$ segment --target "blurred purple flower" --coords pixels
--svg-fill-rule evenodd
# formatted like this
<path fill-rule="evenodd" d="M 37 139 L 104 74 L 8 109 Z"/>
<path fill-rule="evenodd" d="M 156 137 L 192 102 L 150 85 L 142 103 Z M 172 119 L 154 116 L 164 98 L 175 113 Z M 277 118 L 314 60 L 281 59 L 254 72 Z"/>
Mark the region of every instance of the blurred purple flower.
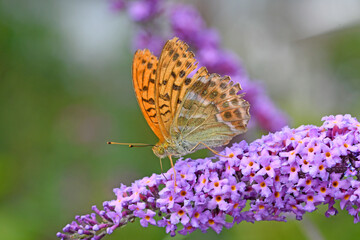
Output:
<path fill-rule="evenodd" d="M 140 30 L 135 34 L 137 34 L 135 38 L 135 44 L 137 49 L 143 49 L 151 47 L 152 52 L 156 55 L 159 56 L 164 45 L 165 41 L 160 37 L 149 32 L 145 30 Z"/>
<path fill-rule="evenodd" d="M 245 94 L 245 99 L 251 103 L 251 109 L 250 109 L 253 119 L 257 122 L 259 126 L 268 131 L 272 132 L 280 129 L 288 123 L 288 117 L 280 109 L 275 106 L 273 102 L 265 91 L 264 85 L 257 81 L 251 81 L 242 79 L 241 85 Z"/>
<path fill-rule="evenodd" d="M 75 217 L 75 221 L 65 226 L 62 233 L 58 233 L 57 237 L 63 239 L 85 238 L 99 239 L 137 218 L 142 226 L 146 227 L 150 224 L 166 228 L 166 232 L 173 236 L 177 233 L 186 235 L 197 229 L 205 232 L 210 228 L 220 234 L 223 227 L 230 228 L 234 223 L 262 221 L 285 221 L 289 214 L 294 214 L 297 220 L 301 220 L 304 213 L 316 210 L 318 205 L 329 205 L 325 215 L 327 217 L 338 214 L 338 210 L 334 206 L 336 200 L 340 200 L 340 209 L 346 209 L 354 218 L 355 223 L 359 222 L 360 196 L 360 123 L 349 115 L 323 117 L 324 124 L 320 127 L 311 125 L 301 126 L 296 129 L 285 128 L 281 131 L 269 134 L 249 144 L 243 141 L 224 150 L 223 154 L 234 153 L 232 158 L 218 157 L 219 161 L 213 162 L 214 158 L 178 160 L 175 166 L 177 177 L 177 187 L 174 188 L 173 172 L 172 168 L 164 175 L 153 175 L 134 182 L 130 187 L 123 185 L 119 188 L 113 189 L 117 199 L 104 202 L 102 211 L 93 206 L 94 213 Z M 299 148 L 294 159 L 290 163 L 289 155 Z M 327 153 L 333 154 L 336 156 L 329 162 Z M 345 149 L 337 151 L 338 145 L 342 145 Z M 232 216 L 232 221 L 227 220 L 226 215 Z M 304 164 L 309 171 L 302 171 Z M 310 154 L 313 160 L 308 161 Z"/>
<path fill-rule="evenodd" d="M 126 6 L 126 1 L 124 0 L 110 0 L 110 8 L 115 11 L 119 11 L 123 10 Z"/>
<path fill-rule="evenodd" d="M 162 5 L 163 1 L 161 0 L 139 0 L 135 1 L 121 0 L 111 0 L 110 3 L 111 8 L 116 11 L 126 10 L 128 12 L 130 19 L 136 22 L 143 22 L 148 21 L 160 14 L 162 10 Z"/>
<path fill-rule="evenodd" d="M 175 35 L 187 42 L 198 47 L 202 42 L 197 41 L 205 28 L 205 23 L 203 19 L 199 13 L 196 9 L 189 5 L 175 5 L 171 11 L 169 19 L 171 26 Z"/>

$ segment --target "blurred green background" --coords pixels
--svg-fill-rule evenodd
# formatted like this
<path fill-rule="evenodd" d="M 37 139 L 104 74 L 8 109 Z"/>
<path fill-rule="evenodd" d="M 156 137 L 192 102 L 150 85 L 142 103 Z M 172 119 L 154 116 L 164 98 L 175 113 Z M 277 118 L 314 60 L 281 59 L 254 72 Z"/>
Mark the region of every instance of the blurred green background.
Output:
<path fill-rule="evenodd" d="M 132 88 L 130 73 L 133 50 L 131 44 L 135 25 L 124 15 L 110 11 L 106 1 L 87 0 L 43 1 L 5 1 L 0 2 L 0 233 L 0 239 L 18 240 L 23 239 L 55 239 L 55 234 L 59 231 L 78 214 L 89 213 L 92 205 L 101 206 L 103 201 L 113 199 L 112 189 L 121 183 L 129 184 L 135 180 L 160 171 L 158 160 L 149 149 L 135 149 L 106 145 L 106 141 L 155 143 L 156 139 L 144 120 L 138 107 Z M 349 113 L 358 118 L 360 103 L 360 6 L 357 1 L 258 1 L 230 1 L 224 2 L 199 0 L 194 2 L 210 26 L 220 30 L 225 47 L 239 54 L 251 78 L 263 81 L 273 99 L 291 118 L 293 127 L 303 124 L 320 124 L 321 117 L 328 114 Z M 288 223 L 262 222 L 254 224 L 242 223 L 218 235 L 211 231 L 206 234 L 196 232 L 186 237 L 178 236 L 174 239 L 338 239 L 359 239 L 360 227 L 342 210 L 338 216 L 328 219 L 324 218 L 324 207 L 306 217 L 302 223 L 291 219 Z M 151 227 L 144 229 L 136 222 L 114 232 L 108 239 L 170 239 L 163 228 Z M 194 156 L 204 156 L 206 152 L 202 151 Z M 166 170 L 170 165 L 164 161 Z"/>

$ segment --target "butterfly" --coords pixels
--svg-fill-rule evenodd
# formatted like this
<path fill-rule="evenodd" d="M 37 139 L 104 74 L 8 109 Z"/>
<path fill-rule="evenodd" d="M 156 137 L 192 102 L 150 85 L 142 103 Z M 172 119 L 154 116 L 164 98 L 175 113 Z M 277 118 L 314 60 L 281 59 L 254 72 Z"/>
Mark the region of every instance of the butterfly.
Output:
<path fill-rule="evenodd" d="M 242 96 L 237 94 L 241 89 L 240 85 L 232 83 L 229 76 L 221 76 L 217 74 L 209 74 L 205 67 L 201 67 L 194 73 L 198 66 L 194 53 L 188 50 L 189 46 L 176 37 L 166 42 L 158 60 L 148 49 L 135 51 L 132 68 L 133 85 L 138 103 L 146 121 L 160 141 L 152 147 L 154 154 L 160 158 L 169 157 L 172 167 L 173 167 L 172 157 L 180 157 L 206 147 L 214 152 L 211 148 L 228 144 L 234 136 L 246 132 L 250 116 L 249 111 L 250 105 Z"/>

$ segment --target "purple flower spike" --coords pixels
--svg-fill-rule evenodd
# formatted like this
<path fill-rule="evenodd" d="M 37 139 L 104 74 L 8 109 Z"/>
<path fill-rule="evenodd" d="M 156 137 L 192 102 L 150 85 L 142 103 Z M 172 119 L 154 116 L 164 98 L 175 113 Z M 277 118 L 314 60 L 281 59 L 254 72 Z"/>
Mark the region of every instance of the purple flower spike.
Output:
<path fill-rule="evenodd" d="M 326 218 L 339 212 L 334 206 L 336 200 L 340 201 L 340 208 L 345 210 L 354 217 L 354 223 L 360 222 L 360 123 L 349 115 L 323 117 L 324 122 L 321 127 L 311 126 L 301 126 L 296 129 L 284 128 L 280 131 L 267 135 L 249 144 L 244 141 L 224 150 L 223 154 L 232 154 L 232 158 L 216 157 L 195 160 L 189 159 L 176 161 L 177 185 L 174 189 L 173 170 L 171 169 L 163 175 L 154 175 L 135 181 L 130 187 L 123 185 L 119 188 L 114 189 L 115 200 L 103 202 L 104 209 L 99 211 L 94 205 L 93 209 L 94 213 L 76 217 L 74 221 L 63 228 L 63 232 L 57 233 L 57 237 L 63 239 L 99 239 L 139 217 L 141 226 L 146 227 L 150 224 L 166 228 L 166 232 L 173 236 L 177 233 L 186 235 L 197 229 L 205 232 L 211 228 L 219 234 L 224 227 L 229 228 L 235 223 L 262 221 L 285 221 L 288 216 L 292 214 L 300 221 L 304 213 L 315 211 L 319 205 L 327 205 Z M 233 220 L 229 222 L 225 216 L 230 216 Z M 330 154 L 333 161 L 329 161 Z"/>

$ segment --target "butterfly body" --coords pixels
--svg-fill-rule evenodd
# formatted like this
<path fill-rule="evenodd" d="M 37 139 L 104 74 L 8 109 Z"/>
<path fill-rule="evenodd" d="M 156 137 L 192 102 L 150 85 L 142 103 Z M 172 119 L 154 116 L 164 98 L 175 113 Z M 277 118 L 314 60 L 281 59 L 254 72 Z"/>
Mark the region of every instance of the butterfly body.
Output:
<path fill-rule="evenodd" d="M 237 94 L 241 89 L 239 84 L 234 84 L 228 76 L 221 77 L 217 74 L 209 74 L 204 66 L 191 76 L 193 71 L 198 67 L 193 53 L 187 50 L 188 45 L 175 38 L 166 43 L 160 56 L 159 60 L 147 50 L 138 50 L 135 54 L 133 64 L 133 82 L 137 99 L 144 116 L 152 130 L 158 136 L 159 141 L 153 148 L 154 154 L 161 158 L 168 156 L 179 157 L 196 151 L 201 148 L 227 145 L 233 137 L 246 131 L 248 122 L 250 118 L 249 109 L 249 103 Z"/>
<path fill-rule="evenodd" d="M 156 144 L 153 148 L 153 151 L 156 156 L 160 158 L 162 158 L 166 157 L 170 155 L 170 156 L 179 157 L 188 154 L 192 152 L 190 146 L 182 141 L 175 141 L 177 140 L 170 142 L 160 142 Z"/>

